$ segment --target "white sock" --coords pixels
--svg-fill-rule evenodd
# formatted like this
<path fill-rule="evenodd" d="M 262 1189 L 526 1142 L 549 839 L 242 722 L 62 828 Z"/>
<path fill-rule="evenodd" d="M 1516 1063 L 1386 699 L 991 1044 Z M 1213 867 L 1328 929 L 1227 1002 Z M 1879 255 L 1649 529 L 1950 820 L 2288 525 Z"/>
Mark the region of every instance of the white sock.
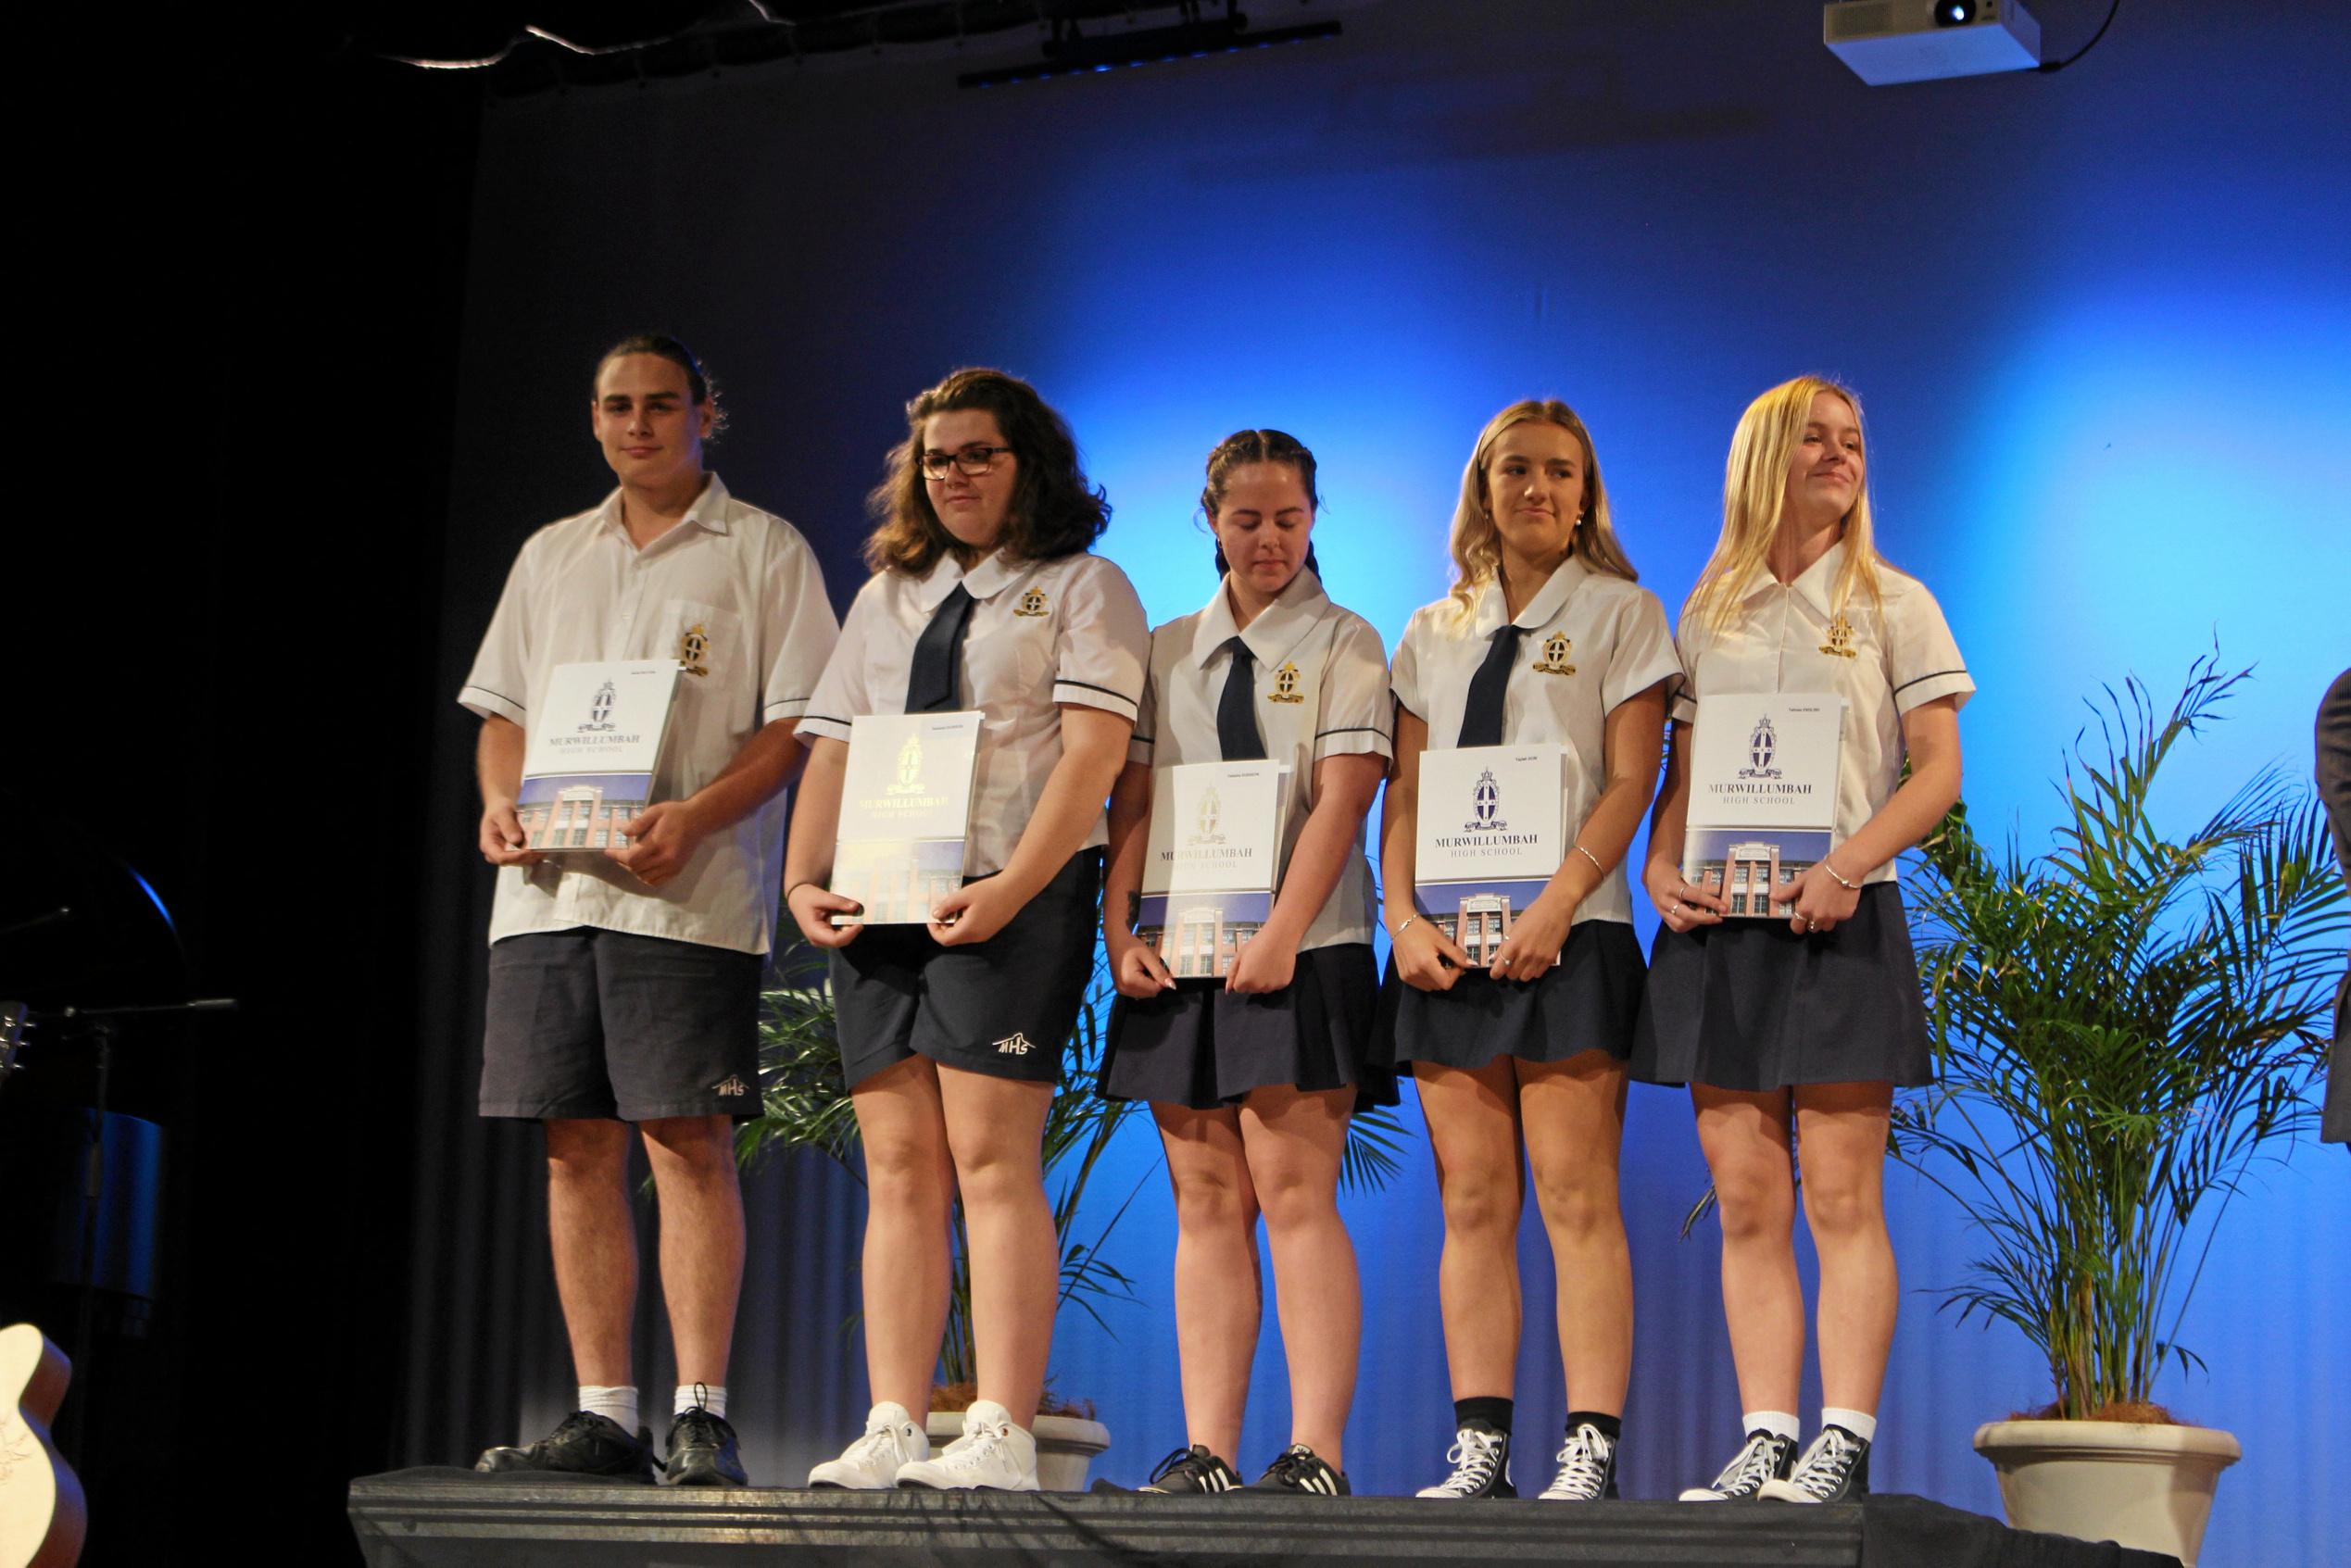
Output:
<path fill-rule="evenodd" d="M 726 1413 L 727 1393 L 725 1386 L 702 1384 L 683 1384 L 676 1386 L 673 1401 L 673 1416 L 698 1405 L 715 1416 L 724 1419 Z"/>
<path fill-rule="evenodd" d="M 1777 1411 L 1758 1411 L 1741 1413 L 1742 1433 L 1749 1434 L 1761 1431 L 1793 1442 L 1800 1435 L 1800 1425 L 1795 1413 Z"/>
<path fill-rule="evenodd" d="M 1874 1415 L 1849 1409 L 1824 1407 L 1821 1412 L 1822 1425 L 1833 1424 L 1843 1428 L 1860 1438 L 1866 1443 L 1873 1441 L 1877 1424 Z"/>
<path fill-rule="evenodd" d="M 633 1436 L 639 1428 L 638 1389 L 634 1386 L 578 1386 L 578 1409 L 610 1418 Z"/>

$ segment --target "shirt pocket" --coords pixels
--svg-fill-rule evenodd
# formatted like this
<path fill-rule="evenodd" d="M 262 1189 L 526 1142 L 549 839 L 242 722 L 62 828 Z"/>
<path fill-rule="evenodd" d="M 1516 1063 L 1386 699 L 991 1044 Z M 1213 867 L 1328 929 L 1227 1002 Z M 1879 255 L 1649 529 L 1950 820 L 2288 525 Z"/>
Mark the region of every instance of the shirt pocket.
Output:
<path fill-rule="evenodd" d="M 665 747 L 664 770 L 681 794 L 699 788 L 726 765 L 749 730 L 756 727 L 756 675 L 758 650 L 748 645 L 746 622 L 735 611 L 704 601 L 674 597 L 664 603 L 662 636 L 655 645 L 655 657 L 675 659 L 682 671 L 673 710 L 671 737 Z"/>

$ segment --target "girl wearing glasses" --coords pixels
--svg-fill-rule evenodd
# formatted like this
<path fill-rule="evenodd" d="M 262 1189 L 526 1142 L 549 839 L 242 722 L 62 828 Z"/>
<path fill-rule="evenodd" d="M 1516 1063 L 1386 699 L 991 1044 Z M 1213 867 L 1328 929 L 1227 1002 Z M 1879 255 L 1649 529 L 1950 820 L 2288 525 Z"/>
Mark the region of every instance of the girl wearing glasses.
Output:
<path fill-rule="evenodd" d="M 1529 1168 L 1557 1269 L 1556 1311 L 1569 1413 L 1546 1500 L 1589 1500 L 1616 1495 L 1616 1460 L 1631 1352 L 1632 1279 L 1616 1185 L 1627 1073 L 1643 977 L 1622 859 L 1652 797 L 1668 686 L 1679 671 L 1661 603 L 1642 587 L 1615 534 L 1590 434 L 1577 414 L 1558 401 L 1525 401 L 1502 409 L 1482 431 L 1465 472 L 1450 543 L 1457 575 L 1452 596 L 1414 613 L 1394 659 L 1397 772 L 1387 792 L 1381 832 L 1385 912 L 1393 944 L 1382 1022 L 1397 1060 L 1411 1061 L 1435 1155 L 1446 1228 L 1439 1285 L 1457 1425 L 1449 1475 L 1421 1497 L 1516 1497 L 1509 1462 L 1521 1301 L 1515 1251 L 1524 1169 Z M 1465 930 L 1459 909 L 1420 909 L 1414 899 L 1416 830 L 1420 809 L 1463 815 L 1472 802 L 1420 799 L 1420 762 L 1427 746 L 1561 745 L 1568 851 L 1539 896 L 1495 932 Z"/>
<path fill-rule="evenodd" d="M 1119 995 L 1111 1017 L 1104 1093 L 1150 1102 L 1163 1136 L 1178 1219 L 1175 1291 L 1188 1446 L 1163 1461 L 1144 1491 L 1217 1494 L 1241 1485 L 1234 1465 L 1263 1305 L 1255 1223 L 1265 1219 L 1291 1384 L 1292 1442 L 1252 1486 L 1317 1496 L 1348 1496 L 1340 1442 L 1353 1391 L 1360 1323 L 1357 1263 L 1335 1200 L 1349 1118 L 1359 1102 L 1394 1103 L 1392 1076 L 1366 1072 L 1363 1060 L 1376 1006 L 1370 870 L 1361 851 L 1363 822 L 1391 756 L 1384 646 L 1370 623 L 1328 600 L 1314 569 L 1315 458 L 1282 431 L 1242 430 L 1211 452 L 1201 506 L 1213 531 L 1220 583 L 1206 608 L 1155 628 L 1142 713 L 1112 805 L 1102 931 Z M 1262 759 L 1289 767 L 1279 887 L 1261 927 L 1244 936 L 1178 922 L 1146 942 L 1133 930 L 1157 767 Z M 1231 965 L 1221 980 L 1213 976 L 1215 950 Z"/>
<path fill-rule="evenodd" d="M 1962 774 L 1956 710 L 1974 688 L 1937 603 L 1918 582 L 1894 571 L 1873 549 L 1861 410 L 1850 389 L 1802 376 L 1757 396 L 1740 420 L 1729 454 L 1721 538 L 1683 610 L 1679 638 L 1687 680 L 1674 700 L 1672 746 L 1650 842 L 1644 884 L 1661 914 L 1634 1072 L 1642 1081 L 1689 1085 L 1720 1210 L 1723 1295 L 1742 1408 L 1742 1444 L 1712 1483 L 1682 1492 L 1684 1500 L 1854 1501 L 1866 1495 L 1877 1403 L 1895 1320 L 1897 1276 L 1882 1208 L 1881 1177 L 1893 1087 L 1932 1081 L 1925 1017 L 1892 859 L 1928 834 L 1957 797 Z M 1693 885 L 1680 870 L 1691 788 L 1691 730 L 1717 693 L 1835 693 L 1844 699 L 1833 848 L 1796 881 L 1792 916 L 1729 919 L 1720 880 Z M 1825 1403 L 1817 1440 L 1796 1458 L 1804 1324 L 1792 1231 L 1797 1201 L 1791 1148 L 1801 1149 L 1803 1206 L 1819 1259 L 1819 1339 Z"/>
<path fill-rule="evenodd" d="M 993 370 L 953 373 L 909 404 L 909 429 L 872 501 L 880 521 L 865 546 L 874 575 L 857 597 L 798 733 L 811 749 L 796 808 L 786 872 L 787 907 L 806 938 L 828 950 L 843 1060 L 864 1148 L 870 1205 L 861 1275 L 873 1407 L 863 1436 L 810 1474 L 812 1486 L 1036 1489 L 1034 1424 L 1057 1299 L 1059 1255 L 1039 1160 L 1043 1123 L 1089 973 L 1106 797 L 1125 755 L 1143 684 L 1148 622 L 1125 576 L 1087 549 L 1106 526 L 1110 507 L 1082 473 L 1068 426 L 1026 383 Z M 936 902 L 927 926 L 832 924 L 858 906 L 826 889 L 853 716 L 974 709 L 983 713 L 962 886 Z M 949 1302 L 949 1205 L 963 1200 L 979 1386 L 959 1438 L 933 1458 L 923 1424 Z"/>

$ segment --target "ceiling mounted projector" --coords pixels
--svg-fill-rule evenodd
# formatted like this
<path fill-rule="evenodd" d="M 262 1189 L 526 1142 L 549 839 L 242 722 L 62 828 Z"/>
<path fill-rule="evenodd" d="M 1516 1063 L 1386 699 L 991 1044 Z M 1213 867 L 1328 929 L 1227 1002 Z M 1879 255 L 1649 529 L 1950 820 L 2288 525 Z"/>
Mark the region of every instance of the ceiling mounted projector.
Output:
<path fill-rule="evenodd" d="M 1823 7 L 1823 42 L 1867 83 L 1877 85 L 2041 68 L 2040 26 L 2019 0 L 1832 0 Z"/>

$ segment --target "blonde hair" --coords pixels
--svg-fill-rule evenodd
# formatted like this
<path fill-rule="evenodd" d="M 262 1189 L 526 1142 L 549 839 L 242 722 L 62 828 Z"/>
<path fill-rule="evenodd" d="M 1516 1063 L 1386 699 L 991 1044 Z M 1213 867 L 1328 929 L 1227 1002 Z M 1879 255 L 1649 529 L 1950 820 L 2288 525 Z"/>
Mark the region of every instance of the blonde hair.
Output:
<path fill-rule="evenodd" d="M 1567 405 L 1555 399 L 1528 399 L 1514 403 L 1496 414 L 1481 432 L 1466 467 L 1448 544 L 1456 576 L 1450 595 L 1464 616 L 1473 611 L 1477 592 L 1498 577 L 1501 558 L 1500 533 L 1492 519 L 1486 471 L 1494 447 L 1505 431 L 1523 423 L 1537 422 L 1556 425 L 1575 437 L 1583 452 L 1584 509 L 1572 527 L 1568 556 L 1581 558 L 1590 570 L 1637 582 L 1637 573 L 1616 534 L 1591 436 L 1581 420 Z"/>
<path fill-rule="evenodd" d="M 1736 620 L 1740 592 L 1766 560 L 1782 520 L 1791 463 L 1818 394 L 1833 394 L 1850 406 L 1857 428 L 1864 423 L 1859 396 L 1845 384 L 1806 374 L 1779 384 L 1753 399 L 1734 431 L 1726 467 L 1723 529 L 1714 550 L 1684 606 L 1684 614 L 1709 630 L 1724 631 Z M 1858 586 L 1875 606 L 1882 602 L 1878 567 L 1887 564 L 1874 547 L 1865 434 L 1863 481 L 1841 526 L 1847 553 L 1832 590 L 1832 611 L 1842 611 Z"/>

